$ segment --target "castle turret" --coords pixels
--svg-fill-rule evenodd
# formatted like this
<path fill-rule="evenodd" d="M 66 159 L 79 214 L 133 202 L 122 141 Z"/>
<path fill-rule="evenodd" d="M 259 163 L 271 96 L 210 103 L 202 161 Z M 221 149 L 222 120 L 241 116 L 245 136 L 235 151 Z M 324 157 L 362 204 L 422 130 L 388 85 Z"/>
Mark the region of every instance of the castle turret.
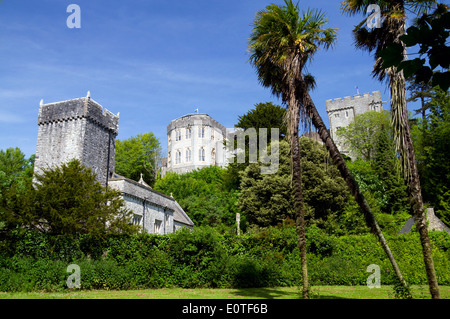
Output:
<path fill-rule="evenodd" d="M 168 140 L 167 147 L 167 171 L 173 171 L 179 173 L 184 173 L 195 169 L 213 165 L 224 166 L 226 163 L 226 155 L 223 143 L 226 136 L 226 128 L 208 115 L 195 113 L 186 115 L 171 121 L 167 128 L 167 136 Z"/>
<path fill-rule="evenodd" d="M 382 100 L 380 91 L 375 91 L 371 93 L 373 94 L 365 93 L 363 95 L 357 94 L 352 97 L 348 96 L 341 98 L 337 98 L 333 100 L 326 100 L 326 110 L 328 114 L 331 136 L 342 153 L 348 153 L 342 141 L 336 136 L 336 132 L 339 128 L 348 126 L 352 122 L 354 121 L 355 116 L 370 111 L 382 112 Z"/>
<path fill-rule="evenodd" d="M 106 185 L 108 180 L 114 172 L 115 164 L 115 139 L 118 133 L 119 116 L 115 115 L 90 98 L 89 92 L 87 97 L 52 103 L 46 104 L 40 103 L 38 122 L 39 127 L 35 163 L 35 173 L 39 173 L 43 169 L 61 165 L 73 159 L 77 159 L 86 166 L 91 168 L 102 185 Z"/>

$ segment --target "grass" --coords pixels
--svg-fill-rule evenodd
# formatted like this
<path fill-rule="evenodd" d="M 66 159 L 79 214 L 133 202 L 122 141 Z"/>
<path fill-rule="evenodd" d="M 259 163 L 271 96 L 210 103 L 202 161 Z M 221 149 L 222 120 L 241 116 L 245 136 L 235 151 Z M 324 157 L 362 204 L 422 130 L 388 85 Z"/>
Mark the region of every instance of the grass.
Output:
<path fill-rule="evenodd" d="M 272 288 L 220 289 L 197 288 L 193 289 L 171 288 L 132 290 L 112 291 L 114 290 L 79 290 L 63 292 L 29 292 L 5 293 L 0 292 L 0 299 L 296 299 L 300 298 L 300 292 L 298 287 L 278 287 Z M 383 286 L 379 288 L 370 289 L 366 286 L 312 286 L 310 296 L 314 299 L 394 299 L 393 289 L 392 286 Z M 430 299 L 430 294 L 427 285 L 417 286 L 412 286 L 412 294 L 415 299 Z M 450 286 L 440 286 L 441 299 L 450 299 Z"/>

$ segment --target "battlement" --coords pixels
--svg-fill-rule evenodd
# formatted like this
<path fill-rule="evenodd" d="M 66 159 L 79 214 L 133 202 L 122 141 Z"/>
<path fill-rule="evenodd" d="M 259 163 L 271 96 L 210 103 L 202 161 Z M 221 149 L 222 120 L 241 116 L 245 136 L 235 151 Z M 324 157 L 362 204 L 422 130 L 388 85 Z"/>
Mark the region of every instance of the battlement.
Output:
<path fill-rule="evenodd" d="M 214 127 L 220 129 L 220 130 L 224 136 L 226 133 L 226 128 L 221 124 L 212 118 L 207 114 L 203 113 L 199 114 L 188 114 L 174 120 L 170 122 L 167 127 L 167 131 L 168 135 L 173 129 L 187 127 L 201 124 L 202 125 Z"/>
<path fill-rule="evenodd" d="M 39 109 L 38 125 L 53 123 L 57 122 L 70 121 L 85 118 L 93 122 L 106 130 L 110 131 L 117 136 L 118 130 L 119 117 L 100 105 L 100 104 L 88 97 L 74 99 L 46 104 L 42 104 Z"/>
<path fill-rule="evenodd" d="M 343 98 L 335 98 L 334 100 L 330 99 L 325 101 L 327 112 L 332 112 L 336 110 L 349 109 L 356 108 L 361 105 L 366 105 L 374 103 L 382 103 L 381 99 L 381 95 L 380 91 L 373 91 L 372 94 L 368 93 L 364 93 L 363 95 L 357 94 L 352 97 L 351 96 L 347 96 Z"/>

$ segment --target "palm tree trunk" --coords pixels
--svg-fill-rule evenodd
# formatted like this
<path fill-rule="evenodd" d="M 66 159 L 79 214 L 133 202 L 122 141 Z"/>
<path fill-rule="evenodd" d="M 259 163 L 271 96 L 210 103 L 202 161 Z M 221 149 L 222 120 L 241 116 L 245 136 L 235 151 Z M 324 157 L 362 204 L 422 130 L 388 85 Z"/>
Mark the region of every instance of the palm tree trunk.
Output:
<path fill-rule="evenodd" d="M 408 118 L 406 103 L 406 87 L 403 72 L 396 72 L 396 70 L 391 70 L 390 79 L 392 119 L 396 138 L 396 145 L 398 146 L 402 159 L 402 165 L 404 172 L 405 179 L 408 185 L 410 201 L 413 209 L 416 225 L 419 233 L 430 292 L 433 299 L 440 299 L 440 294 L 433 261 L 430 240 L 428 235 L 427 222 L 421 191 L 421 187 L 417 167 Z"/>
<path fill-rule="evenodd" d="M 291 147 L 292 180 L 294 200 L 294 209 L 296 224 L 296 228 L 298 236 L 298 241 L 297 245 L 300 251 L 302 274 L 302 295 L 304 299 L 309 299 L 309 284 L 307 266 L 306 241 L 305 228 L 305 215 L 302 188 L 302 180 L 301 161 L 299 137 L 300 107 L 296 99 L 294 82 L 292 79 L 289 84 L 289 98 L 287 118 L 288 120 L 288 136 L 290 141 Z"/>
<path fill-rule="evenodd" d="M 293 169 L 293 173 L 292 177 L 293 183 L 294 201 L 294 205 L 296 221 L 296 225 L 298 236 L 298 247 L 300 251 L 302 275 L 302 283 L 303 287 L 302 292 L 304 300 L 309 298 L 309 286 L 307 266 L 306 244 L 305 227 L 305 214 L 303 202 L 301 179 L 302 179 L 301 175 L 300 152 L 300 148 L 298 134 L 298 128 L 297 131 L 292 132 L 291 150 L 291 154 Z"/>
<path fill-rule="evenodd" d="M 303 102 L 307 113 L 311 119 L 314 126 L 318 129 L 318 133 L 325 145 L 330 155 L 333 162 L 337 167 L 347 184 L 364 215 L 366 223 L 372 232 L 378 239 L 390 262 L 401 284 L 408 290 L 408 286 L 402 275 L 388 244 L 366 200 L 360 190 L 358 185 L 351 174 L 343 158 L 331 137 L 309 94 L 305 89 L 300 89 L 300 91 L 306 92 L 303 97 Z"/>

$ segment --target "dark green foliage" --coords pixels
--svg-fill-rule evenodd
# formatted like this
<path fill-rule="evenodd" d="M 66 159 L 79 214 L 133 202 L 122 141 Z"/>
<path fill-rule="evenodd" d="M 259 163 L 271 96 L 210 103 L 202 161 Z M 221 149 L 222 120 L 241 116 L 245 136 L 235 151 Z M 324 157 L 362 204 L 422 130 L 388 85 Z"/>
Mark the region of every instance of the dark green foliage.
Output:
<path fill-rule="evenodd" d="M 450 162 L 448 159 L 448 153 L 450 149 L 450 94 L 436 88 L 431 91 L 432 97 L 429 106 L 429 112 L 425 118 L 418 120 L 416 125 L 413 126 L 412 133 L 414 136 L 414 146 L 416 153 L 417 164 L 421 180 L 421 184 L 424 201 L 434 208 L 437 216 L 450 227 Z"/>
<path fill-rule="evenodd" d="M 58 236 L 28 231 L 23 231 L 3 236 L 0 241 L 0 291 L 58 291 L 67 290 L 66 280 L 70 274 L 66 271 L 69 264 L 78 264 L 81 272 L 81 289 L 130 289 L 172 287 L 218 287 L 225 288 L 281 286 L 291 286 L 301 284 L 300 254 L 297 245 L 297 235 L 294 226 L 282 226 L 247 232 L 243 235 L 221 234 L 211 227 L 199 227 L 192 231 L 184 230 L 168 235 L 137 234 L 133 235 L 109 235 L 101 241 L 82 233 L 76 236 Z M 381 266 L 381 285 L 395 285 L 397 279 L 383 251 L 373 235 L 369 234 L 356 236 L 352 235 L 339 237 L 333 236 L 315 226 L 307 228 L 308 271 L 312 285 L 365 285 L 369 274 L 366 270 L 371 263 Z M 421 246 L 417 232 L 405 235 L 385 236 L 409 285 L 426 284 L 427 280 L 421 254 Z M 450 234 L 443 232 L 430 232 L 437 276 L 440 285 L 450 285 Z M 400 298 L 408 297 L 396 287 L 395 294 Z M 93 247 L 99 252 L 92 254 Z"/>
<path fill-rule="evenodd" d="M 0 150 L 0 231 L 13 228 L 19 223 L 14 217 L 16 211 L 23 210 L 30 206 L 28 192 L 31 187 L 31 182 L 33 173 L 34 161 L 34 154 L 27 160 L 19 148 L 8 148 L 6 151 Z"/>
<path fill-rule="evenodd" d="M 65 234 L 88 233 L 99 236 L 111 232 L 115 233 L 126 232 L 136 232 L 137 228 L 129 223 L 131 212 L 124 207 L 124 202 L 119 192 L 109 188 L 104 188 L 97 180 L 91 169 L 84 166 L 77 160 L 73 160 L 53 169 L 47 169 L 41 174 L 35 176 L 37 182 L 34 189 L 30 189 L 30 195 L 32 199 L 33 207 L 29 207 L 27 211 L 18 213 L 17 218 L 27 227 L 54 234 Z"/>
<path fill-rule="evenodd" d="M 271 129 L 274 128 L 279 128 L 279 133 L 278 140 L 283 139 L 287 133 L 287 128 L 284 119 L 286 113 L 286 109 L 270 102 L 260 103 L 255 104 L 255 108 L 250 110 L 245 114 L 238 117 L 238 122 L 235 127 L 245 130 L 255 128 L 257 139 L 256 143 L 257 145 L 256 149 L 259 157 L 259 128 L 267 129 L 267 143 L 270 144 L 272 140 Z M 224 182 L 228 188 L 238 190 L 241 180 L 240 172 L 244 171 L 249 165 L 249 142 L 247 137 L 245 144 L 245 163 L 238 163 L 236 159 L 237 155 L 231 160 L 226 169 Z M 235 140 L 234 147 L 236 147 L 237 143 Z"/>
<path fill-rule="evenodd" d="M 224 183 L 226 169 L 215 166 L 212 166 L 196 170 L 183 174 L 179 174 L 170 172 L 163 178 L 155 182 L 154 189 L 168 195 L 172 195 L 186 212 L 196 225 L 200 226 L 205 225 L 216 226 L 220 224 L 231 226 L 235 224 L 235 216 L 238 211 L 236 206 L 237 196 L 237 191 L 227 187 Z"/>
<path fill-rule="evenodd" d="M 447 91 L 450 85 L 450 72 L 448 71 L 450 62 L 450 48 L 447 44 L 448 38 L 450 34 L 450 14 L 448 11 L 448 6 L 442 3 L 438 5 L 436 10 L 430 14 L 423 14 L 415 20 L 415 24 L 407 29 L 406 34 L 402 35 L 400 38 L 406 47 L 419 47 L 418 54 L 421 56 L 413 59 L 404 59 L 404 49 L 402 45 L 398 43 L 392 42 L 383 50 L 381 50 L 378 54 L 383 60 L 382 68 L 387 69 L 393 65 L 403 72 L 406 79 L 414 75 L 416 83 L 432 83 L 432 87 L 439 86 L 443 91 Z"/>
<path fill-rule="evenodd" d="M 250 110 L 245 114 L 238 117 L 238 123 L 234 126 L 242 129 L 255 128 L 258 135 L 259 132 L 259 128 L 267 128 L 268 140 L 272 139 L 271 138 L 271 128 L 279 128 L 279 139 L 280 139 L 286 136 L 287 130 L 285 123 L 283 121 L 286 112 L 285 108 L 274 104 L 270 102 L 265 103 L 259 103 L 255 104 L 255 108 Z"/>
<path fill-rule="evenodd" d="M 279 168 L 275 174 L 261 174 L 260 169 L 262 164 L 250 164 L 242 174 L 241 181 L 241 192 L 239 199 L 238 206 L 246 216 L 248 223 L 263 227 L 280 224 L 287 218 L 293 218 L 293 204 L 291 180 L 290 151 L 289 144 L 285 141 L 279 141 Z M 332 229 L 335 225 L 330 225 L 332 215 L 337 214 L 344 209 L 349 196 L 344 180 L 340 176 L 338 170 L 332 163 L 325 148 L 317 142 L 307 137 L 300 137 L 301 155 L 303 196 L 307 213 L 307 219 L 310 224 L 315 224 Z"/>
<path fill-rule="evenodd" d="M 396 156 L 392 142 L 388 130 L 382 130 L 377 141 L 375 158 L 373 164 L 373 169 L 383 186 L 383 196 L 384 200 L 380 206 L 382 212 L 393 214 L 400 212 L 406 212 L 410 209 L 408 200 L 407 189 L 400 172 L 399 165 L 400 164 Z"/>

